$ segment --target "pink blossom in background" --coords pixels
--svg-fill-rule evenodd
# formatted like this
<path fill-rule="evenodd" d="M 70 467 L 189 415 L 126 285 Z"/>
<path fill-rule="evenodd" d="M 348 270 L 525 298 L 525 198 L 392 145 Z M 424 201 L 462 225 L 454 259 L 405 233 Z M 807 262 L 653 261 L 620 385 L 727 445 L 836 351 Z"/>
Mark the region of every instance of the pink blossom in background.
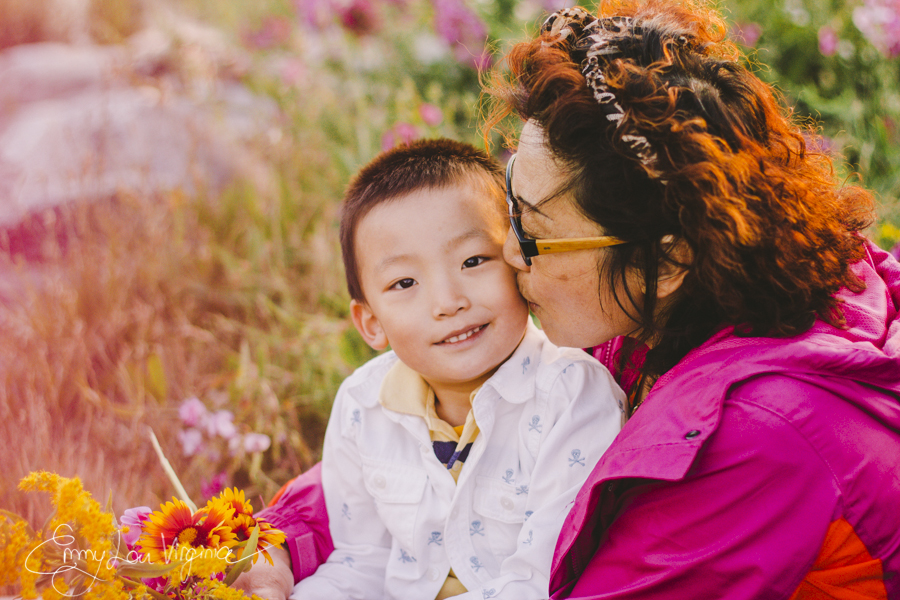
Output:
<path fill-rule="evenodd" d="M 443 115 L 442 111 L 439 107 L 429 103 L 422 103 L 418 109 L 419 114 L 425 124 L 431 127 L 435 127 L 441 123 L 443 119 Z"/>
<path fill-rule="evenodd" d="M 359 36 L 365 36 L 375 33 L 379 27 L 378 17 L 375 6 L 371 0 L 353 0 L 350 5 L 342 10 L 340 16 L 341 24 L 348 30 Z"/>
<path fill-rule="evenodd" d="M 832 56 L 837 52 L 839 41 L 838 33 L 831 26 L 823 26 L 818 31 L 818 44 L 820 52 L 825 56 Z"/>
<path fill-rule="evenodd" d="M 836 151 L 836 146 L 833 139 L 827 136 L 821 135 L 811 135 L 808 133 L 804 132 L 803 136 L 806 143 L 806 151 L 812 153 L 831 154 Z"/>
<path fill-rule="evenodd" d="M 127 527 L 129 531 L 122 531 L 121 538 L 129 547 L 133 547 L 142 533 L 143 523 L 149 520 L 149 515 L 152 511 L 151 507 L 143 506 L 126 509 L 120 519 L 120 524 L 123 529 Z"/>
<path fill-rule="evenodd" d="M 245 31 L 242 36 L 245 45 L 254 49 L 268 49 L 285 44 L 290 38 L 293 27 L 292 21 L 283 17 L 275 16 L 268 16 L 263 21 L 261 25 L 257 30 L 249 31 Z"/>
<path fill-rule="evenodd" d="M 208 415 L 207 407 L 197 397 L 191 397 L 180 404 L 179 409 L 179 416 L 183 423 L 189 427 L 194 427 L 201 426 L 205 421 Z"/>
<path fill-rule="evenodd" d="M 225 487 L 228 480 L 226 472 L 221 472 L 209 479 L 209 480 L 201 482 L 201 493 L 204 498 L 208 500 L 222 491 Z"/>
<path fill-rule="evenodd" d="M 435 30 L 453 50 L 454 55 L 459 62 L 470 65 L 476 68 L 483 68 L 487 62 L 486 57 L 490 56 L 485 50 L 485 44 L 487 37 L 487 27 L 477 14 L 470 9 L 463 0 L 432 0 L 435 13 Z"/>
<path fill-rule="evenodd" d="M 732 38 L 738 43 L 746 47 L 754 47 L 756 43 L 762 35 L 762 30 L 759 24 L 751 22 L 745 23 L 736 23 L 732 30 Z"/>
<path fill-rule="evenodd" d="M 399 123 L 383 134 L 381 141 L 381 146 L 382 150 L 388 150 L 399 144 L 408 144 L 420 135 L 418 130 L 414 125 L 407 123 Z"/>
<path fill-rule="evenodd" d="M 285 61 L 280 68 L 280 74 L 281 80 L 286 86 L 293 87 L 305 81 L 308 76 L 308 70 L 306 65 L 301 59 L 293 58 Z"/>
<path fill-rule="evenodd" d="M 863 6 L 859 6 L 854 9 L 852 16 L 853 23 L 874 46 L 885 55 L 890 58 L 900 55 L 900 0 L 865 0 Z"/>
<path fill-rule="evenodd" d="M 271 440 L 268 435 L 259 433 L 249 433 L 243 436 L 243 442 L 244 450 L 249 453 L 262 452 L 268 449 L 271 445 Z"/>
<path fill-rule="evenodd" d="M 572 0 L 542 0 L 541 4 L 543 9 L 548 13 L 550 13 L 572 6 L 573 4 Z"/>
<path fill-rule="evenodd" d="M 237 430 L 233 422 L 234 416 L 232 412 L 227 410 L 220 410 L 209 416 L 206 421 L 207 432 L 212 437 L 217 435 L 229 440 L 236 435 Z"/>
<path fill-rule="evenodd" d="M 177 436 L 182 446 L 184 456 L 192 456 L 198 452 L 203 446 L 203 439 L 202 434 L 198 429 L 188 428 L 178 432 Z"/>
<path fill-rule="evenodd" d="M 332 0 L 294 0 L 294 8 L 299 19 L 304 25 L 311 29 L 320 29 L 326 26 L 332 18 L 336 11 Z"/>
<path fill-rule="evenodd" d="M 899 261 L 900 261 L 900 242 L 899 242 L 890 250 L 890 254 Z"/>

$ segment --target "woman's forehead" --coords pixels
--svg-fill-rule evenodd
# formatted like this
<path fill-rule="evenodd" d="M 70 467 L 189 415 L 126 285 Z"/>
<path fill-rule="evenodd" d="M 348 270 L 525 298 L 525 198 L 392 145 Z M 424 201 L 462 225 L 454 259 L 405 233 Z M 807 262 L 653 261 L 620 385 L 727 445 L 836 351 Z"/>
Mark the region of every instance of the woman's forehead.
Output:
<path fill-rule="evenodd" d="M 554 156 L 548 147 L 543 129 L 532 121 L 528 121 L 523 128 L 519 142 L 511 179 L 512 192 L 523 201 L 533 207 L 558 197 L 570 188 L 570 172 L 561 161 Z"/>

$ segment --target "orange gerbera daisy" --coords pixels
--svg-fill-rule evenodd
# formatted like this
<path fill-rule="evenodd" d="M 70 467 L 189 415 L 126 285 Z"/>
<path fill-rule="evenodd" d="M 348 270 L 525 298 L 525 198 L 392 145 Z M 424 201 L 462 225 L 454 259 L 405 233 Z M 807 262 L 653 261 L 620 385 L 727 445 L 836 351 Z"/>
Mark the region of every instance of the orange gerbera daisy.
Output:
<path fill-rule="evenodd" d="M 174 498 L 172 502 L 163 503 L 161 510 L 150 513 L 149 520 L 144 526 L 144 532 L 138 540 L 142 552 L 148 556 L 151 562 L 167 562 L 167 557 L 178 555 L 172 552 L 172 548 L 178 546 L 189 546 L 195 548 L 209 548 L 213 549 L 233 547 L 237 542 L 235 535 L 226 524 L 233 516 L 234 511 L 230 506 L 220 505 L 205 508 L 192 514 L 190 508 L 183 502 Z"/>

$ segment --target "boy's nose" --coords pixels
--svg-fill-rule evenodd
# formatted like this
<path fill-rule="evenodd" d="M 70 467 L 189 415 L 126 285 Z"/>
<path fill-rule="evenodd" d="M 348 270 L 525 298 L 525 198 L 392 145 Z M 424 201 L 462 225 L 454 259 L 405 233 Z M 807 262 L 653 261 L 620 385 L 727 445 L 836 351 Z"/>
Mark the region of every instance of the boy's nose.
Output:
<path fill-rule="evenodd" d="M 471 303 L 467 295 L 457 285 L 448 284 L 435 293 L 433 314 L 435 318 L 448 317 L 456 314 L 471 307 Z"/>
<path fill-rule="evenodd" d="M 505 261 L 515 269 L 521 271 L 529 271 L 530 267 L 525 262 L 521 252 L 517 238 L 510 227 L 503 248 L 503 257 Z"/>

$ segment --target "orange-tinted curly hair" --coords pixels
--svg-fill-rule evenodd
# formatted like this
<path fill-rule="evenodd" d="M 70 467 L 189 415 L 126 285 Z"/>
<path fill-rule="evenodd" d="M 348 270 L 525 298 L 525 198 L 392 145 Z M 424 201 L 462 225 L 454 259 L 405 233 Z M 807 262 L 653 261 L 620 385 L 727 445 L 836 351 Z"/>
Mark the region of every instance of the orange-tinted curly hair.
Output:
<path fill-rule="evenodd" d="M 512 112 L 543 127 L 549 148 L 571 171 L 571 189 L 581 210 L 608 233 L 631 243 L 603 250 L 602 281 L 615 291 L 631 267 L 643 273 L 646 294 L 643 300 L 625 285 L 625 297 L 615 299 L 639 324 L 644 338 L 656 341 L 643 370 L 652 376 L 663 373 L 721 326 L 731 324 L 743 335 L 791 336 L 809 329 L 817 316 L 838 327 L 845 323 L 834 293 L 843 286 L 859 292 L 863 285 L 848 267 L 865 256 L 865 241 L 859 233 L 874 219 L 871 193 L 836 181 L 830 157 L 810 151 L 805 140 L 814 134 L 793 124 L 789 112 L 780 105 L 772 89 L 738 62 L 740 52 L 727 38 L 723 18 L 699 0 L 616 0 L 602 4 L 600 17 L 630 17 L 630 30 L 611 41 L 616 51 L 599 55 L 604 82 L 625 114 L 619 122 L 609 119 L 581 73 L 587 57 L 577 34 L 561 40 L 546 33 L 512 48 L 507 57 L 508 73 L 493 72 L 485 90 L 491 105 L 487 133 Z M 676 262 L 661 239 L 669 234 L 683 241 L 690 249 L 687 274 L 675 300 L 661 314 L 654 301 L 660 265 Z M 655 153 L 652 166 L 638 156 L 628 142 L 641 135 Z"/>

